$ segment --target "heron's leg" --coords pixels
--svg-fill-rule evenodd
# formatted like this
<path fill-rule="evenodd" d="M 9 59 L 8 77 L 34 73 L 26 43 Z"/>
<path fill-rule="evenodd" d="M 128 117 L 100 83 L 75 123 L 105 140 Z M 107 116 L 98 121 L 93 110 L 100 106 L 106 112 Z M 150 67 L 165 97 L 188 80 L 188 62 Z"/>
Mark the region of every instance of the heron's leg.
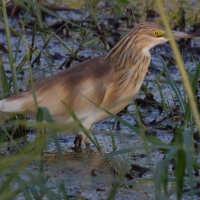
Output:
<path fill-rule="evenodd" d="M 75 147 L 81 147 L 82 146 L 83 138 L 81 133 L 80 133 L 76 135 L 74 142 Z"/>
<path fill-rule="evenodd" d="M 74 141 L 75 147 L 81 147 L 83 143 L 84 141 L 86 145 L 89 145 L 90 143 L 89 137 L 88 139 L 85 134 L 83 132 L 79 132 L 79 134 L 77 134 Z M 91 124 L 84 124 L 85 129 L 89 131 L 90 134 L 91 131 Z"/>
<path fill-rule="evenodd" d="M 85 136 L 85 140 L 84 140 L 86 145 L 90 145 L 90 139 L 89 138 Z M 91 125 L 89 129 L 89 134 L 91 134 L 93 129 L 93 125 Z"/>
<path fill-rule="evenodd" d="M 119 121 L 115 119 L 114 125 L 113 128 L 115 130 L 120 130 L 121 129 L 120 124 L 120 122 Z M 118 113 L 116 114 L 119 118 L 120 117 L 124 114 L 127 113 L 128 107 L 127 105 L 125 108 Z"/>
<path fill-rule="evenodd" d="M 74 142 L 74 143 L 76 147 L 81 147 L 85 141 L 86 146 L 87 145 L 91 144 L 90 143 L 90 141 L 88 137 L 86 137 L 86 136 L 83 132 L 79 132 L 76 136 Z"/>

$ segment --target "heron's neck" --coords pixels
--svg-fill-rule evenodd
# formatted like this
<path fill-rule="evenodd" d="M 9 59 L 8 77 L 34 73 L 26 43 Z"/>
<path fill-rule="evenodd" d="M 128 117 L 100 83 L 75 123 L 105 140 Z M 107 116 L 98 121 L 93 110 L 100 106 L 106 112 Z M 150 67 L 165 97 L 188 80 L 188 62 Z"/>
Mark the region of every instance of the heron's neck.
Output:
<path fill-rule="evenodd" d="M 104 58 L 107 61 L 113 64 L 116 68 L 121 69 L 139 68 L 141 67 L 137 65 L 143 65 L 144 68 L 148 68 L 148 67 L 150 60 L 150 55 L 149 50 L 147 47 L 146 49 L 142 46 L 141 41 L 138 40 L 138 35 L 134 35 L 133 31 L 128 34 L 122 40 L 117 43 Z"/>

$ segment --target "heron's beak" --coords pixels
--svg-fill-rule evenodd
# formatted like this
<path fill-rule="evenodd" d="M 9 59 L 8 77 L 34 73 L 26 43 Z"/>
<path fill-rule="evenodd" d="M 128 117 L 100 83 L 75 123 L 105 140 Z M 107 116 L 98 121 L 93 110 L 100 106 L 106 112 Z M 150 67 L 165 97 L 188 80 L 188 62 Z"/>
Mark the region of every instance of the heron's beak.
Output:
<path fill-rule="evenodd" d="M 191 34 L 183 32 L 176 31 L 172 31 L 172 33 L 175 39 L 188 38 L 192 38 L 197 37 L 197 34 L 193 33 L 195 34 Z"/>

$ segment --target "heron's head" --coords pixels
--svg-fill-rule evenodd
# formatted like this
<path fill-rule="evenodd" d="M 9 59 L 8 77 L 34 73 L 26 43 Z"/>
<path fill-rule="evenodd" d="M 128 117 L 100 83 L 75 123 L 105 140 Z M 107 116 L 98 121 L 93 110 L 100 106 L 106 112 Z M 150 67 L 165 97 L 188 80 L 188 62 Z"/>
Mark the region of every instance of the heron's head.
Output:
<path fill-rule="evenodd" d="M 161 26 L 152 22 L 145 22 L 137 25 L 123 38 L 116 44 L 105 57 L 104 59 L 107 60 L 116 66 L 120 68 L 125 68 L 130 67 L 136 64 L 138 64 L 139 65 L 142 60 L 146 59 L 150 60 L 150 55 L 149 50 L 155 46 L 166 42 L 170 40 L 165 36 L 165 29 Z M 173 34 L 175 38 L 190 38 L 194 36 L 192 35 L 181 32 L 175 32 Z M 145 66 L 149 64 L 146 62 L 147 63 Z"/>
<path fill-rule="evenodd" d="M 165 31 L 164 27 L 161 26 L 152 22 L 145 22 L 137 25 L 130 33 L 132 36 L 130 39 L 134 45 L 136 49 L 141 50 L 144 52 L 148 53 L 150 49 L 157 45 L 161 44 L 168 41 L 169 39 L 164 37 L 165 33 Z"/>
<path fill-rule="evenodd" d="M 152 22 L 145 22 L 137 25 L 120 41 L 118 43 L 107 55 L 104 59 L 108 60 L 113 63 L 118 63 L 115 65 L 122 65 L 127 66 L 131 64 L 126 65 L 126 62 L 130 62 L 133 63 L 135 59 L 139 56 L 146 56 L 150 58 L 150 55 L 149 50 L 155 46 L 163 43 L 168 41 L 168 39 L 164 37 L 165 31 L 163 27 Z"/>

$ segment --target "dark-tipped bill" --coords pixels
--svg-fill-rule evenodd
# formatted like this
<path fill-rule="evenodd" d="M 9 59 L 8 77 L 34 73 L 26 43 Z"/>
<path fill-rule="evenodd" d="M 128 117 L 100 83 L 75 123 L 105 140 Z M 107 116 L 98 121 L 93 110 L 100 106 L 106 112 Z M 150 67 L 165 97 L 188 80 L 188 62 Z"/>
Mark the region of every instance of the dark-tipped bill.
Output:
<path fill-rule="evenodd" d="M 172 31 L 173 35 L 175 39 L 184 38 L 193 38 L 198 36 L 195 34 L 191 34 L 183 32 L 176 31 Z"/>

